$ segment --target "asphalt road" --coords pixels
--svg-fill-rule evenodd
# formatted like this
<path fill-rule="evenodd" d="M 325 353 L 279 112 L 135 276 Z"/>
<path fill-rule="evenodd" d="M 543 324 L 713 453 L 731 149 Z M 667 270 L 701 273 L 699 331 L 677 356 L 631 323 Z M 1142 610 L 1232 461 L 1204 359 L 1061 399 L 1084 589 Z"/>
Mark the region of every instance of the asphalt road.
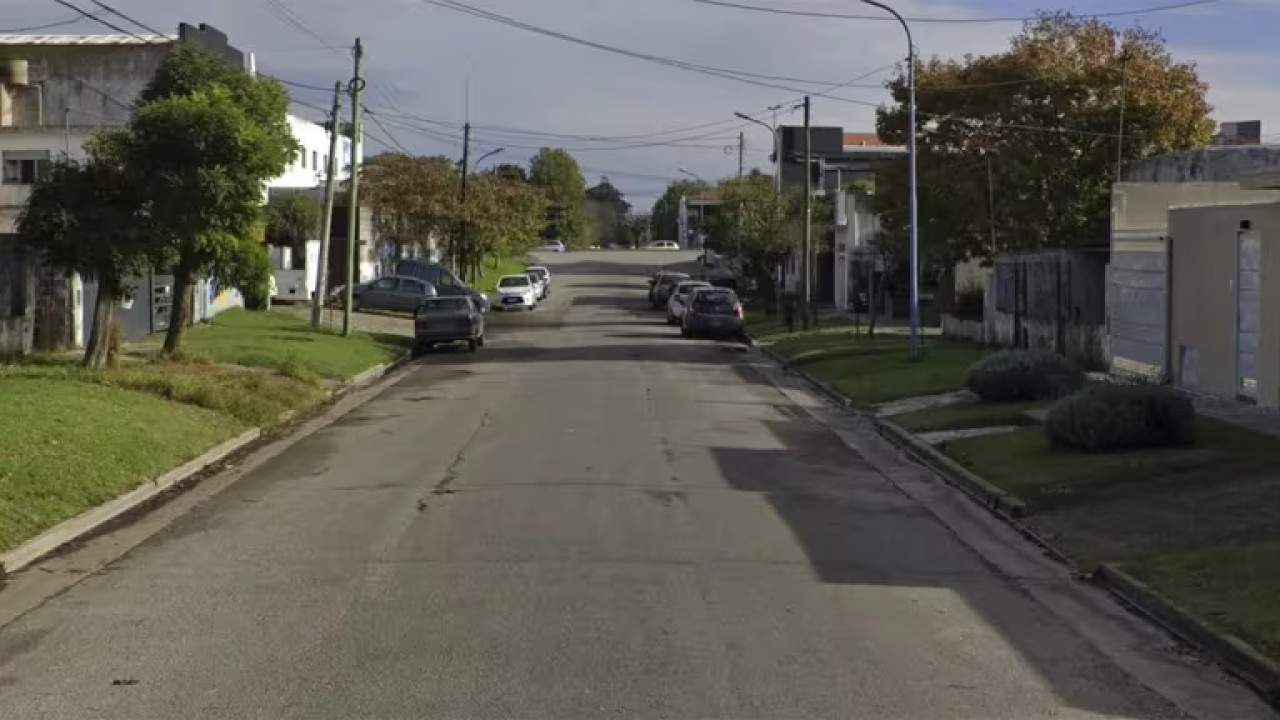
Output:
<path fill-rule="evenodd" d="M 495 319 L 488 348 L 430 355 L 379 396 L 244 476 L 123 557 L 0 629 L 0 715 L 4 718 L 238 718 L 843 718 L 1184 718 L 1169 696 L 1204 697 L 1208 686 L 1225 718 L 1254 707 L 1244 692 L 1160 649 L 1107 629 L 1121 649 L 1105 653 L 1082 627 L 1126 621 L 1085 615 L 1080 627 L 1036 598 L 1071 594 L 1051 573 L 1013 578 L 811 414 L 795 392 L 775 388 L 759 356 L 735 345 L 684 341 L 643 305 L 644 272 L 667 255 L 595 252 L 549 258 L 557 285 L 552 300 L 536 312 Z"/>

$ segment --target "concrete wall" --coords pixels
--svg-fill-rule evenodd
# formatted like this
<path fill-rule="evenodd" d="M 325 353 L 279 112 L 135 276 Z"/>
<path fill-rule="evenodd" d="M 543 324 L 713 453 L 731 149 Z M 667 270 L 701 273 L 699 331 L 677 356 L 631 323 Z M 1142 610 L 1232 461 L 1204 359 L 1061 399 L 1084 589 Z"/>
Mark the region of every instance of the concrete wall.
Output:
<path fill-rule="evenodd" d="M 0 358 L 23 355 L 30 352 L 33 342 L 35 295 L 35 284 L 31 272 L 29 256 L 11 237 L 0 236 Z"/>
<path fill-rule="evenodd" d="M 28 60 L 30 85 L 14 96 L 15 105 L 24 105 L 23 120 L 33 120 L 43 86 L 44 126 L 61 127 L 64 123 L 63 108 L 71 108 L 72 125 L 102 124 L 123 125 L 128 121 L 132 105 L 173 47 L 172 43 L 122 44 L 0 44 L 0 59 L 18 58 Z"/>
<path fill-rule="evenodd" d="M 291 115 L 287 119 L 293 136 L 303 147 L 291 164 L 281 176 L 272 180 L 267 184 L 271 188 L 312 188 L 324 185 L 327 175 L 327 158 L 330 146 L 329 132 L 319 124 Z M 339 138 L 339 168 L 337 176 L 340 181 L 350 177 L 352 143 L 350 139 L 344 136 Z"/>
<path fill-rule="evenodd" d="M 1108 362 L 1113 372 L 1159 378 L 1168 375 L 1167 321 L 1169 297 L 1166 291 L 1167 264 L 1165 238 L 1168 234 L 1169 208 L 1188 206 L 1192 207 L 1280 199 L 1280 191 L 1242 189 L 1236 181 L 1224 182 L 1120 182 L 1113 187 L 1111 250 L 1105 292 Z"/>
<path fill-rule="evenodd" d="M 1208 146 L 1182 152 L 1145 159 L 1133 164 L 1125 174 L 1126 183 L 1212 183 L 1219 182 L 1236 183 L 1242 176 L 1263 172 L 1280 171 L 1280 145 L 1254 145 L 1250 146 Z"/>
<path fill-rule="evenodd" d="M 1259 405 L 1280 408 L 1280 203 L 1256 203 L 1173 209 L 1169 214 L 1169 235 L 1171 239 L 1170 380 L 1179 387 L 1228 398 L 1255 396 Z M 1256 232 L 1261 242 L 1257 262 L 1236 252 L 1241 232 Z M 1256 381 L 1256 391 L 1240 383 L 1241 373 Z M 1259 267 L 1257 274 L 1237 274 L 1240 267 Z M 1251 356 L 1252 370 L 1240 358 L 1241 348 Z M 1238 339 L 1238 327 L 1257 330 Z M 1255 302 L 1238 302 L 1238 293 L 1248 298 L 1252 291 Z"/>

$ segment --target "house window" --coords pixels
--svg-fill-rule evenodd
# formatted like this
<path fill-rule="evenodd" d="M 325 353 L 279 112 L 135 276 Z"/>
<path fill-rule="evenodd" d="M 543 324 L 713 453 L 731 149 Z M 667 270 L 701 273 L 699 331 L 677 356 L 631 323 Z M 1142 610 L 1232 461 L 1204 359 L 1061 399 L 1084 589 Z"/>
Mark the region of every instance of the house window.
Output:
<path fill-rule="evenodd" d="M 3 185 L 30 185 L 34 184 L 49 172 L 50 154 L 48 150 L 36 150 L 32 151 L 3 151 Z"/>
<path fill-rule="evenodd" d="M 306 150 L 301 150 L 299 154 L 299 162 L 302 169 L 306 169 Z"/>
<path fill-rule="evenodd" d="M 316 170 L 320 169 L 318 161 L 318 156 L 316 151 L 311 151 L 312 168 Z"/>
<path fill-rule="evenodd" d="M 328 154 L 323 155 L 324 168 L 327 174 L 328 170 L 329 172 L 330 159 Z"/>

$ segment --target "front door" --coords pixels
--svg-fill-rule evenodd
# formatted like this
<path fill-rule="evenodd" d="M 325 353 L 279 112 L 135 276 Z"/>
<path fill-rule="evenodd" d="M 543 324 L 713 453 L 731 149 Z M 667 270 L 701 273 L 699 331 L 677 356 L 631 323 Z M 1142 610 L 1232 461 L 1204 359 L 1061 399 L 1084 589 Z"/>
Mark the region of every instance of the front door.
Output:
<path fill-rule="evenodd" d="M 1237 394 L 1240 399 L 1257 402 L 1257 359 L 1260 317 L 1260 237 L 1256 231 L 1244 231 L 1237 234 L 1236 303 L 1236 356 Z"/>

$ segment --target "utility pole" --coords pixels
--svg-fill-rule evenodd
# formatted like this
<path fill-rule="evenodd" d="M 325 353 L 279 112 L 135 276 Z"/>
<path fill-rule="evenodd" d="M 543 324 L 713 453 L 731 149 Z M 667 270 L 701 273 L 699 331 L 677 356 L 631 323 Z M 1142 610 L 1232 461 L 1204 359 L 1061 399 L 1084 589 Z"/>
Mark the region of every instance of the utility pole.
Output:
<path fill-rule="evenodd" d="M 736 257 L 740 267 L 742 266 L 743 258 L 742 250 L 743 230 L 742 205 L 740 202 L 736 232 Z M 738 170 L 737 175 L 739 182 L 742 179 L 744 170 L 745 135 L 743 131 L 740 131 L 738 141 Z"/>
<path fill-rule="evenodd" d="M 352 330 L 353 288 L 356 276 L 355 267 L 358 257 L 359 235 L 359 162 L 361 155 L 361 145 L 362 131 L 360 115 L 361 107 L 361 94 L 365 84 L 362 74 L 363 46 L 361 40 L 357 37 L 354 48 L 354 76 L 347 87 L 352 96 L 352 152 L 349 191 L 348 225 L 347 229 L 348 257 L 346 272 L 345 303 L 342 333 L 344 337 L 349 336 Z"/>
<path fill-rule="evenodd" d="M 804 113 L 804 157 L 805 179 L 803 257 L 802 267 L 803 273 L 803 284 L 802 327 L 808 331 L 811 327 L 811 311 L 812 275 L 811 270 L 812 230 L 811 226 L 813 183 L 811 140 L 811 104 L 809 96 L 805 96 L 803 105 Z"/>
<path fill-rule="evenodd" d="M 740 130 L 738 141 L 738 166 L 737 175 L 739 179 L 743 176 L 744 168 L 744 159 L 745 139 L 744 132 Z"/>
<path fill-rule="evenodd" d="M 340 166 L 339 147 L 342 82 L 335 82 L 333 103 L 330 115 L 330 148 L 326 170 L 327 175 L 326 179 L 321 231 L 319 255 L 316 271 L 315 290 L 311 315 L 311 323 L 314 328 L 319 328 L 327 292 L 328 263 L 330 250 L 330 238 L 332 230 L 332 217 L 335 201 L 337 178 Z"/>
<path fill-rule="evenodd" d="M 461 162 L 460 217 L 460 225 L 458 246 L 455 252 L 455 267 L 459 272 L 461 276 L 465 278 L 465 264 L 469 261 L 466 256 L 468 228 L 467 213 L 468 179 L 470 170 L 469 157 L 471 126 L 468 121 L 464 125 L 464 148 Z"/>

